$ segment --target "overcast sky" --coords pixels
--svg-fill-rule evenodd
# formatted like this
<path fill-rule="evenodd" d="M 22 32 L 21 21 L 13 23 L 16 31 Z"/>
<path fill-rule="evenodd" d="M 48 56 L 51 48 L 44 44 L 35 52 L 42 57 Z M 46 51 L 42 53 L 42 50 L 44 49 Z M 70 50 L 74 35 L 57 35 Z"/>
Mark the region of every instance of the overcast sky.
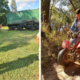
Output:
<path fill-rule="evenodd" d="M 31 9 L 35 9 L 39 8 L 39 0 L 16 0 L 17 8 L 18 11 Z M 10 2 L 8 4 L 10 8 L 11 0 L 7 0 Z"/>

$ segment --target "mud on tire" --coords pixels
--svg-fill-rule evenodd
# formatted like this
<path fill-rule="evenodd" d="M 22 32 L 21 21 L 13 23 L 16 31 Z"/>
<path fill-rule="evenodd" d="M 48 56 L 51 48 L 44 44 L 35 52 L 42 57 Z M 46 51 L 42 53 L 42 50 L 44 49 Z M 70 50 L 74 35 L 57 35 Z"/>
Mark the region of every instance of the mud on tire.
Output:
<path fill-rule="evenodd" d="M 71 63 L 67 58 L 67 56 L 65 56 L 69 53 L 68 49 L 63 49 L 59 52 L 58 57 L 58 63 L 61 65 L 66 66 Z"/>

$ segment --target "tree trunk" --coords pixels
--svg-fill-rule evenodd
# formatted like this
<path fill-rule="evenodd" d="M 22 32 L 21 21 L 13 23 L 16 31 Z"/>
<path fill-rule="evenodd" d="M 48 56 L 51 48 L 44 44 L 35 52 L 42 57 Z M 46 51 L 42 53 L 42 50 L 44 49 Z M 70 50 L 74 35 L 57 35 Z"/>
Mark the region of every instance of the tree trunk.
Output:
<path fill-rule="evenodd" d="M 42 11 L 44 14 L 44 22 L 48 23 L 49 21 L 49 12 L 50 4 L 50 0 L 42 0 L 43 4 L 42 2 Z"/>

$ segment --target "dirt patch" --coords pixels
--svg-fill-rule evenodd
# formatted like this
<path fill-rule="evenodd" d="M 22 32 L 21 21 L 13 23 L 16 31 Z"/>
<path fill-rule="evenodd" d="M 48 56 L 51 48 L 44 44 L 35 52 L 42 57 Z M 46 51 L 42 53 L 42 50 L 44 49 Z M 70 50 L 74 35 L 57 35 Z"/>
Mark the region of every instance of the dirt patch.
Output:
<path fill-rule="evenodd" d="M 52 65 L 48 66 L 48 69 L 47 67 L 45 72 L 43 72 L 42 76 L 42 80 L 80 80 L 80 63 L 77 62 L 69 64 L 68 66 L 64 67 L 60 65 L 59 66 L 57 62 L 53 63 Z"/>

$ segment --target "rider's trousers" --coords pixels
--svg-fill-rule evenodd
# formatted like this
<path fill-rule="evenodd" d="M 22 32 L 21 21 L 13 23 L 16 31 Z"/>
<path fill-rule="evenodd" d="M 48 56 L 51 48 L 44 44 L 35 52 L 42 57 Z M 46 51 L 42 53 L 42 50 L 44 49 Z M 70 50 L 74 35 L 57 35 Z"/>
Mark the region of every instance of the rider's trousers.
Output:
<path fill-rule="evenodd" d="M 69 44 L 74 44 L 77 40 L 77 38 L 73 39 L 71 37 Z"/>

